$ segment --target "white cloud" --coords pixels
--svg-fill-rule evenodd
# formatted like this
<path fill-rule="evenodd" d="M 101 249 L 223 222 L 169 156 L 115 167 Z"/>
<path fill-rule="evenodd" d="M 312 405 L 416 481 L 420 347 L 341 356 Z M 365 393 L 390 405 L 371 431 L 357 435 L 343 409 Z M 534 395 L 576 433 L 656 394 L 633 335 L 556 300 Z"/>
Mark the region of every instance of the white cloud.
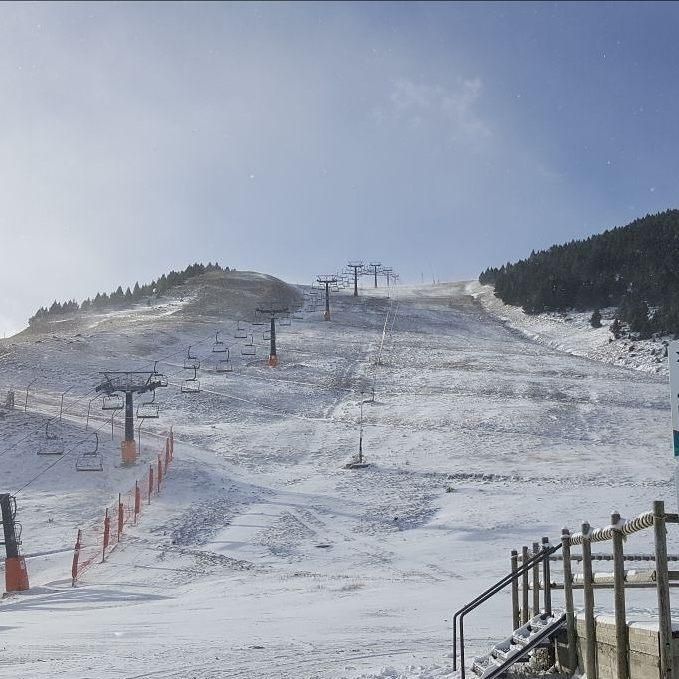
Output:
<path fill-rule="evenodd" d="M 426 125 L 443 129 L 449 142 L 463 141 L 470 142 L 478 142 L 491 136 L 491 128 L 476 111 L 476 105 L 482 93 L 483 85 L 480 78 L 460 79 L 455 89 L 441 86 L 415 82 L 405 77 L 393 81 L 389 97 L 391 108 L 391 117 L 413 128 L 420 128 Z M 376 120 L 383 121 L 386 117 L 384 111 L 380 110 L 375 113 Z"/>

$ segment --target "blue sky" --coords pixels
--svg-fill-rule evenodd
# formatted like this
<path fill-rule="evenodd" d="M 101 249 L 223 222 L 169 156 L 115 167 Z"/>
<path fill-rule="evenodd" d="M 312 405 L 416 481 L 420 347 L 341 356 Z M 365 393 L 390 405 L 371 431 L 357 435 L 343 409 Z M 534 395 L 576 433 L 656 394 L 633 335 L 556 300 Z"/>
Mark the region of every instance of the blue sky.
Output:
<path fill-rule="evenodd" d="M 679 119 L 679 6 L 673 3 L 208 3 L 0 4 L 0 259 L 0 333 L 18 329 L 39 305 L 149 279 L 197 260 L 269 272 L 300 283 L 356 258 L 379 259 L 402 272 L 405 281 L 456 280 L 476 277 L 483 268 L 524 256 L 536 249 L 626 223 L 643 214 L 677 206 Z"/>

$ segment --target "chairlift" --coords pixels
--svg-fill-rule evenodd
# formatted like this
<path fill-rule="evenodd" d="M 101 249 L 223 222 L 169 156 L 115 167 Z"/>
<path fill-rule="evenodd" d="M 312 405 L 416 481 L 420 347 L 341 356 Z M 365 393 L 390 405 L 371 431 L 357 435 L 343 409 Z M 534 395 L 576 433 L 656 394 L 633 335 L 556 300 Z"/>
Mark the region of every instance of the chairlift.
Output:
<path fill-rule="evenodd" d="M 279 321 L 278 322 L 279 326 L 283 327 L 287 327 L 291 326 L 291 318 L 289 314 L 280 317 Z"/>
<path fill-rule="evenodd" d="M 76 458 L 75 469 L 79 472 L 99 472 L 103 471 L 103 455 L 98 452 L 99 440 L 97 432 L 92 432 L 93 436 L 95 437 L 93 445 L 94 447 L 91 446 Z M 86 439 L 80 443 L 87 443 Z"/>
<path fill-rule="evenodd" d="M 223 341 L 219 339 L 219 333 L 221 332 L 217 331 L 215 337 L 215 341 L 212 348 L 212 353 L 228 353 L 228 349 L 226 345 Z"/>
<path fill-rule="evenodd" d="M 200 363 L 199 359 L 195 356 L 191 355 L 191 345 L 189 345 L 187 351 L 187 356 L 184 361 L 184 369 L 189 370 L 196 370 L 200 368 Z"/>
<path fill-rule="evenodd" d="M 57 434 L 50 432 L 50 426 L 51 420 L 47 421 L 45 431 L 45 441 L 42 446 L 38 449 L 37 454 L 40 455 L 63 455 L 65 451 L 65 446 L 63 438 Z"/>
<path fill-rule="evenodd" d="M 230 355 L 227 349 L 226 357 L 218 359 L 215 365 L 215 373 L 228 373 L 233 372 L 233 366 L 230 360 Z"/>
<path fill-rule="evenodd" d="M 155 388 L 151 393 L 152 395 L 150 400 L 139 402 L 137 408 L 136 415 L 138 419 L 155 419 L 159 418 L 159 407 L 155 402 Z"/>
<path fill-rule="evenodd" d="M 254 343 L 253 335 L 251 333 L 247 342 L 242 346 L 241 351 L 241 355 L 246 356 L 256 356 L 256 347 Z"/>
<path fill-rule="evenodd" d="M 181 388 L 181 393 L 198 393 L 201 391 L 200 386 L 200 382 L 197 378 L 197 367 L 194 367 L 194 376 L 183 381 Z"/>
<path fill-rule="evenodd" d="M 254 326 L 262 326 L 266 324 L 266 321 L 259 315 L 255 317 L 255 318 L 252 322 L 253 327 Z"/>
<path fill-rule="evenodd" d="M 162 374 L 157 371 L 157 367 L 158 361 L 154 361 L 154 366 L 153 373 L 151 377 L 150 381 L 157 385 L 159 387 L 168 387 L 168 380 L 166 376 Z"/>
<path fill-rule="evenodd" d="M 237 328 L 233 338 L 240 339 L 247 339 L 247 330 L 243 321 L 237 321 Z"/>
<path fill-rule="evenodd" d="M 124 400 L 122 395 L 118 394 L 112 394 L 103 396 L 102 403 L 102 410 L 106 411 L 119 410 L 124 409 Z"/>
<path fill-rule="evenodd" d="M 271 335 L 270 331 L 266 330 L 268 331 L 263 332 L 262 337 L 263 341 L 270 341 L 271 339 Z"/>

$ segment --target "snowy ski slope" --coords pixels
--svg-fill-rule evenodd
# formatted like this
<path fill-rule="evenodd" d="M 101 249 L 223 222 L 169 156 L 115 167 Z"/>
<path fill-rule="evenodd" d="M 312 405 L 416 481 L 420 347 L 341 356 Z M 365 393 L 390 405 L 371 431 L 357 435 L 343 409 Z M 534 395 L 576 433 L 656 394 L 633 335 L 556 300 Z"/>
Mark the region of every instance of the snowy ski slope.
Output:
<path fill-rule="evenodd" d="M 233 339 L 234 374 L 201 373 L 202 393 L 181 395 L 183 349 L 189 342 L 209 365 L 215 329 L 232 338 L 238 316 L 209 309 L 201 314 L 177 299 L 177 309 L 121 313 L 88 329 L 19 340 L 1 359 L 5 386 L 25 384 L 39 365 L 42 378 L 25 414 L 18 408 L 1 419 L 0 473 L 8 490 L 16 492 L 44 468 L 34 452 L 44 420 L 57 409 L 61 391 L 75 383 L 74 394 L 88 393 L 103 360 L 109 367 L 133 357 L 140 366 L 167 355 L 158 368 L 169 374 L 171 386 L 159 393 L 161 419 L 147 432 L 148 452 L 172 423 L 176 438 L 175 461 L 162 493 L 105 564 L 94 566 L 76 589 L 68 586 L 74 529 L 128 487 L 136 472 L 119 468 L 117 442 L 110 439 L 110 422 L 96 413 L 106 457 L 105 474 L 77 474 L 66 458 L 17 494 L 33 590 L 0 601 L 0 677 L 138 678 L 449 677 L 451 612 L 507 570 L 509 550 L 588 519 L 595 525 L 606 523 L 613 508 L 628 516 L 647 509 L 654 498 L 674 507 L 666 383 L 662 377 L 559 352 L 507 327 L 473 298 L 464 283 L 392 288 L 392 298 L 367 288 L 357 300 L 345 291 L 333 296 L 333 321 L 324 323 L 320 310 L 279 331 L 279 368 L 266 368 L 261 331 L 257 359 L 242 358 Z M 509 592 L 468 620 L 469 656 L 507 634 L 509 624 Z M 341 468 L 357 452 L 360 389 L 368 390 L 375 379 L 376 401 L 365 405 L 364 451 L 372 466 L 358 471 Z M 642 618 L 654 604 L 652 593 L 630 592 L 628 609 Z M 375 375 L 374 363 L 388 310 L 397 315 Z M 81 427 L 86 400 L 69 408 L 62 426 Z M 679 551 L 675 535 L 670 534 L 670 552 Z"/>

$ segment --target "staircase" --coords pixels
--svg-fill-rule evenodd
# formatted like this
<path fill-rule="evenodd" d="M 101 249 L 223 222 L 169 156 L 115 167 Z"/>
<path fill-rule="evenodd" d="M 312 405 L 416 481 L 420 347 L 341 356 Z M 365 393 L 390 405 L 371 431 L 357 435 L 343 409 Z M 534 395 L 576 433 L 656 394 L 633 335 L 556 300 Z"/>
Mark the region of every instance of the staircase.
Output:
<path fill-rule="evenodd" d="M 545 613 L 540 614 L 518 629 L 508 638 L 494 646 L 488 654 L 474 659 L 471 668 L 473 675 L 479 679 L 494 679 L 501 676 L 514 664 L 525 659 L 529 652 L 538 648 L 548 646 L 556 633 L 566 626 L 566 613 L 557 612 L 552 615 Z"/>

